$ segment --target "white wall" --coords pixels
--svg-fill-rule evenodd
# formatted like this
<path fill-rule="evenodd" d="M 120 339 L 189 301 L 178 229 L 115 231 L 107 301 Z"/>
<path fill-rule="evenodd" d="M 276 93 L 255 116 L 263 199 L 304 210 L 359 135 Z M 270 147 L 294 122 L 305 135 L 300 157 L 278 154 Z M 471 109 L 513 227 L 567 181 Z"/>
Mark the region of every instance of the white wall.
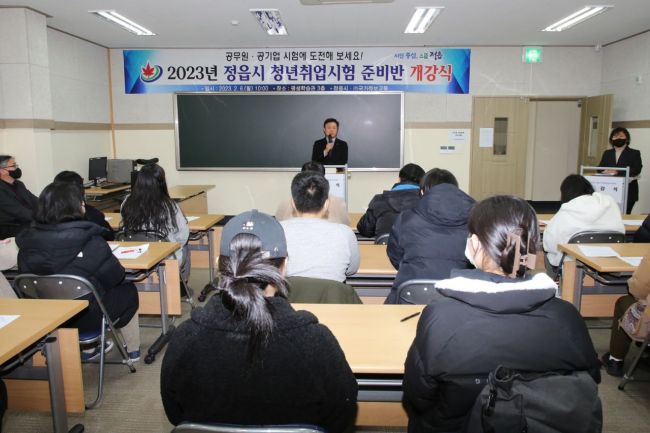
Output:
<path fill-rule="evenodd" d="M 605 94 L 610 93 L 614 94 L 614 104 L 613 121 L 649 120 L 650 114 L 650 31 L 640 35 L 603 48 L 602 82 L 601 93 Z M 640 143 L 633 139 L 635 145 Z M 636 81 L 641 78 L 641 84 Z"/>
<path fill-rule="evenodd" d="M 466 122 L 468 128 L 472 113 L 472 95 L 593 96 L 600 92 L 601 54 L 590 48 L 544 48 L 544 63 L 536 65 L 521 64 L 521 47 L 478 47 L 472 49 L 470 84 L 471 95 L 444 95 L 409 93 L 405 94 L 405 163 L 416 162 L 426 169 L 437 167 L 449 169 L 456 175 L 462 188 L 467 189 L 469 185 L 470 153 L 468 148 L 451 155 L 439 154 L 439 145 L 447 143 L 447 128 L 437 124 L 451 122 Z M 114 115 L 116 124 L 132 124 L 138 130 L 122 129 L 116 135 L 116 156 L 126 158 L 159 157 L 167 173 L 170 184 L 215 184 L 216 188 L 209 193 L 210 212 L 234 213 L 253 207 L 269 212 L 274 210 L 278 201 L 289 193 L 288 187 L 292 174 L 272 172 L 261 173 L 241 172 L 175 172 L 174 133 L 169 128 L 173 121 L 173 100 L 171 94 L 128 95 L 124 93 L 123 59 L 121 50 L 111 50 Z M 392 185 L 398 173 L 354 173 L 349 179 L 349 210 L 353 212 L 363 211 L 374 194 Z M 167 124 L 156 130 L 153 124 Z"/>
<path fill-rule="evenodd" d="M 107 49 L 58 31 L 47 28 L 47 39 L 49 55 L 50 81 L 52 97 L 53 119 L 57 121 L 75 122 L 106 123 L 110 121 L 110 111 L 108 81 L 108 53 Z"/>

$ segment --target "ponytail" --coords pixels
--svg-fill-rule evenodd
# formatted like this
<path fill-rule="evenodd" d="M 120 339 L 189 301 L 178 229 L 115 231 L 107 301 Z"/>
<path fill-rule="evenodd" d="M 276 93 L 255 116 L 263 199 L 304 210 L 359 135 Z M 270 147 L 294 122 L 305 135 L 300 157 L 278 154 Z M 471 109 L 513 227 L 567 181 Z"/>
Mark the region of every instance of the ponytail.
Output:
<path fill-rule="evenodd" d="M 277 289 L 276 296 L 287 297 L 286 283 L 279 269 L 286 258 L 265 259 L 261 252 L 261 242 L 256 236 L 249 234 L 238 234 L 232 240 L 230 244 L 231 257 L 220 256 L 218 265 L 219 271 L 218 287 L 220 291 L 224 305 L 233 312 L 235 319 L 244 321 L 250 333 L 249 346 L 249 361 L 254 359 L 268 339 L 272 331 L 274 323 L 271 311 L 272 306 L 268 302 L 263 292 L 269 284 Z"/>

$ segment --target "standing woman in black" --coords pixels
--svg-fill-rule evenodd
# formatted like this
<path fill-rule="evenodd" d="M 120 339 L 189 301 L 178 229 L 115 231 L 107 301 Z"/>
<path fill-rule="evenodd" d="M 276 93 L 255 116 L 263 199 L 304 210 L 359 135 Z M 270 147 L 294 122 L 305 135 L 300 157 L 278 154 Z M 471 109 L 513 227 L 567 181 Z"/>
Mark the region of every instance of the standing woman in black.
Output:
<path fill-rule="evenodd" d="M 629 132 L 626 128 L 618 127 L 612 130 L 609 137 L 609 143 L 614 147 L 603 152 L 599 167 L 615 167 L 620 168 L 629 167 L 629 177 L 635 179 L 629 182 L 626 214 L 630 214 L 634 205 L 638 201 L 639 193 L 639 188 L 637 178 L 640 174 L 642 169 L 642 163 L 640 151 L 629 147 L 631 141 Z M 606 170 L 602 173 L 623 176 L 625 173 L 615 170 Z"/>

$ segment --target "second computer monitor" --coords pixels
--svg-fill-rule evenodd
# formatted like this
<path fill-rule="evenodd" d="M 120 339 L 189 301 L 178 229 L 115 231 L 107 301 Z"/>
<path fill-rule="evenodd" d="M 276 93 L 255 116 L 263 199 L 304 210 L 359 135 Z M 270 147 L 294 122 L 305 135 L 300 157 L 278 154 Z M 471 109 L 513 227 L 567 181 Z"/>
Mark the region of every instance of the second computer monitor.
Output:
<path fill-rule="evenodd" d="M 133 160 L 127 159 L 109 159 L 107 162 L 107 181 L 112 183 L 131 184 L 131 173 L 134 168 Z"/>

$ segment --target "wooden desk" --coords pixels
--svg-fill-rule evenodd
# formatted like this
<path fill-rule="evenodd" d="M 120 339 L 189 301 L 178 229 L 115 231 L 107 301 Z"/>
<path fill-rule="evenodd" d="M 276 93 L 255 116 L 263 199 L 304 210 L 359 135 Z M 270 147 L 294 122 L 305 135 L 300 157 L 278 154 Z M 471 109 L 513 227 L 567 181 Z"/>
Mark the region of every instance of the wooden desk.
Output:
<path fill-rule="evenodd" d="M 360 260 L 360 265 L 357 273 L 347 279 L 345 282 L 353 287 L 364 303 L 383 303 L 391 288 L 397 272 L 390 262 L 386 252 L 387 245 L 359 244 Z"/>
<path fill-rule="evenodd" d="M 359 383 L 359 409 L 356 426 L 406 426 L 408 418 L 401 404 L 401 386 L 406 356 L 414 338 L 419 317 L 415 317 L 402 323 L 399 320 L 423 309 L 424 305 L 362 305 L 304 304 L 292 304 L 296 310 L 307 310 L 316 315 L 321 323 L 325 324 L 336 337 L 344 352 L 347 360 Z M 380 402 L 378 395 L 384 396 Z"/>
<path fill-rule="evenodd" d="M 83 390 L 77 331 L 74 330 L 73 350 L 69 351 L 63 350 L 63 345 L 71 339 L 64 338 L 61 332 L 53 332 L 63 323 L 87 307 L 89 302 L 78 300 L 0 299 L 0 315 L 19 315 L 20 317 L 4 327 L 0 329 L 0 364 L 4 363 L 46 336 L 56 337 L 44 344 L 47 360 L 47 372 L 49 387 L 49 404 L 52 412 L 54 432 L 68 432 L 66 406 L 70 409 L 70 405 L 75 398 L 73 392 L 77 394 L 76 399 L 80 398 L 83 409 Z M 33 394 L 25 389 L 18 380 L 7 380 L 10 407 L 15 408 L 13 398 L 17 399 L 19 404 L 26 399 L 43 401 L 48 398 L 41 393 Z M 78 386 L 75 390 L 64 386 L 65 375 L 76 376 Z"/>
<path fill-rule="evenodd" d="M 161 334 L 148 350 L 145 359 L 145 363 L 149 364 L 155 359 L 155 355 L 165 346 L 174 330 L 174 326 L 168 323 L 168 314 L 181 315 L 180 300 L 180 277 L 178 261 L 174 259 L 166 260 L 164 259 L 180 248 L 180 244 L 173 242 L 151 242 L 147 251 L 136 259 L 121 259 L 120 262 L 126 270 L 135 272 L 127 272 L 127 279 L 136 282 L 141 281 L 153 273 L 157 274 L 158 284 L 154 285 L 145 284 L 138 286 L 139 302 L 139 314 L 160 314 L 161 320 Z M 130 246 L 137 246 L 147 242 L 109 242 L 109 245 Z"/>
<path fill-rule="evenodd" d="M 131 185 L 123 185 L 109 189 L 103 189 L 94 187 L 84 190 L 86 201 L 91 205 L 102 211 L 115 211 L 120 209 L 121 204 L 126 196 Z"/>
<path fill-rule="evenodd" d="M 621 290 L 616 290 L 612 293 L 594 294 L 583 294 L 584 288 L 589 286 L 585 282 L 585 266 L 599 273 L 609 273 L 616 272 L 630 275 L 637 268 L 615 257 L 587 257 L 581 252 L 579 244 L 560 244 L 557 249 L 576 259 L 575 261 L 567 260 L 563 261 L 563 272 L 561 296 L 566 300 L 573 303 L 584 317 L 611 317 L 613 313 L 613 307 L 616 300 L 626 292 L 625 288 Z M 621 256 L 636 257 L 643 257 L 650 249 L 650 244 L 644 243 L 629 243 L 615 244 L 609 243 L 607 244 L 589 244 L 589 246 L 599 246 L 610 247 Z"/>
<path fill-rule="evenodd" d="M 170 197 L 179 203 L 181 210 L 187 215 L 195 213 L 205 214 L 208 212 L 207 199 L 207 191 L 215 187 L 213 185 L 180 185 L 169 188 Z"/>
<path fill-rule="evenodd" d="M 628 215 L 626 214 L 622 216 L 625 226 L 625 230 L 627 235 L 633 234 L 640 228 L 640 224 L 631 225 L 625 224 L 625 221 L 636 220 L 642 221 L 648 216 L 641 214 L 632 214 Z M 538 220 L 550 221 L 554 214 L 537 214 Z M 545 225 L 541 225 L 540 230 L 543 234 L 544 228 L 545 230 Z"/>
<path fill-rule="evenodd" d="M 190 235 L 189 249 L 192 251 L 207 251 L 208 255 L 207 259 L 200 260 L 201 264 L 206 263 L 209 270 L 210 280 L 215 278 L 214 268 L 216 255 L 218 251 L 215 236 L 215 226 L 225 216 L 220 214 L 196 214 L 192 215 L 185 215 L 189 219 L 199 217 L 188 222 L 188 226 L 191 232 Z M 105 216 L 108 223 L 114 230 L 118 230 L 121 224 L 122 218 L 120 213 L 106 213 Z M 193 254 L 193 266 L 196 266 L 197 263 Z M 203 238 L 208 241 L 203 243 Z"/>
<path fill-rule="evenodd" d="M 99 197 L 107 195 L 118 192 L 125 191 L 131 188 L 131 185 L 122 185 L 104 189 L 99 187 L 93 187 L 85 189 L 84 190 L 85 195 L 88 196 Z"/>
<path fill-rule="evenodd" d="M 350 222 L 350 224 L 349 224 L 352 229 L 356 231 L 357 225 L 359 221 L 364 214 L 365 213 L 348 213 Z"/>

